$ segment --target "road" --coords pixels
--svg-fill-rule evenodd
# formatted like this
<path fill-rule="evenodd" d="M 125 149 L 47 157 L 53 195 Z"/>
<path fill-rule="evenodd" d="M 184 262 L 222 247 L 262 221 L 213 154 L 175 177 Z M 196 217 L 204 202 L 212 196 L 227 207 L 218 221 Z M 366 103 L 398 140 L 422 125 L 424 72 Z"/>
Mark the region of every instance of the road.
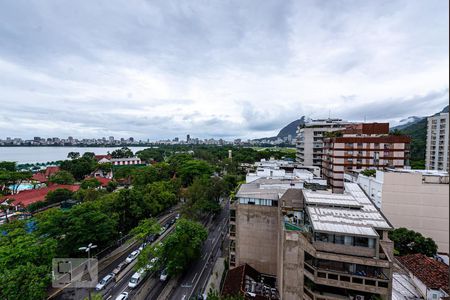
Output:
<path fill-rule="evenodd" d="M 229 203 L 227 203 L 221 213 L 213 222 L 209 228 L 209 234 L 207 240 L 203 246 L 201 259 L 198 260 L 192 264 L 178 282 L 177 288 L 175 288 L 170 295 L 170 299 L 179 300 L 186 300 L 196 295 L 203 293 L 215 262 L 221 253 L 220 247 L 222 243 L 223 239 L 226 235 L 229 210 Z M 145 299 L 156 299 L 156 297 L 148 297 Z"/>
<path fill-rule="evenodd" d="M 128 288 L 128 282 L 134 273 L 134 271 L 132 267 L 135 263 L 135 261 L 122 272 L 126 274 L 119 274 L 120 280 L 117 282 L 110 283 L 101 293 L 106 298 L 113 299 L 123 291 Z M 99 280 L 108 274 L 112 272 L 116 267 L 118 265 L 125 260 L 128 255 L 133 251 L 139 248 L 139 243 L 135 243 L 121 254 L 114 258 L 106 267 L 102 268 L 99 272 L 98 278 Z M 89 293 L 89 289 L 79 289 L 67 288 L 54 299 L 63 300 L 83 300 L 88 298 Z M 171 218 L 175 216 L 176 212 L 172 212 L 159 218 L 159 222 L 163 224 Z M 173 228 L 173 226 L 168 230 L 153 243 L 154 245 L 163 239 Z M 91 294 L 95 293 L 94 289 L 91 289 Z M 111 295 L 114 297 L 109 297 Z"/>

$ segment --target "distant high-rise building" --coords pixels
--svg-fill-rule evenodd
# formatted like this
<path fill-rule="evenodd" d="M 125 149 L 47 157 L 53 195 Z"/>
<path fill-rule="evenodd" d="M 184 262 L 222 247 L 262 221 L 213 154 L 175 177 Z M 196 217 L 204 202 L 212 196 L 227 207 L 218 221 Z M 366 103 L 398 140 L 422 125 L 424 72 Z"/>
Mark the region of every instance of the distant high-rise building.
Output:
<path fill-rule="evenodd" d="M 331 132 L 343 129 L 344 128 L 352 123 L 338 119 L 318 119 L 316 120 L 311 120 L 300 126 L 297 131 L 297 140 L 296 138 L 297 148 L 296 161 L 303 166 L 315 166 L 322 167 L 323 141 L 324 136 L 327 132 Z"/>
<path fill-rule="evenodd" d="M 431 170 L 436 170 L 449 171 L 449 113 L 441 113 L 434 116 L 428 117 L 427 137 L 426 154 L 426 169 Z"/>
<path fill-rule="evenodd" d="M 109 141 L 110 143 L 114 143 L 114 137 L 113 136 L 109 136 Z"/>
<path fill-rule="evenodd" d="M 186 142 L 190 143 L 189 142 L 191 141 L 191 138 L 189 134 L 187 134 L 186 138 Z"/>

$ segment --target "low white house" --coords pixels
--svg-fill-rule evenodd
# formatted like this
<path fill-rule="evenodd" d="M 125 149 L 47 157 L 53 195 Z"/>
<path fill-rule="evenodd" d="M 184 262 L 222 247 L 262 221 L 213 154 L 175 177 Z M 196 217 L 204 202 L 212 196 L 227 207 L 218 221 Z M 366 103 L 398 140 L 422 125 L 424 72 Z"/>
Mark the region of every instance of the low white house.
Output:
<path fill-rule="evenodd" d="M 115 166 L 126 165 L 139 165 L 143 163 L 139 157 L 130 157 L 128 158 L 113 158 L 109 159 L 107 158 L 103 158 L 97 163 L 110 163 Z"/>

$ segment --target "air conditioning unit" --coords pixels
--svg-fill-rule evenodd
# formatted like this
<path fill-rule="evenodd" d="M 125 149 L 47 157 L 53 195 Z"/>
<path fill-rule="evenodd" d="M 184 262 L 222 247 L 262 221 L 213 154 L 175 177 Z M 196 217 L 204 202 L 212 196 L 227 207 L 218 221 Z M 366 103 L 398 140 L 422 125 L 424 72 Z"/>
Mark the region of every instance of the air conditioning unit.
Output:
<path fill-rule="evenodd" d="M 355 300 L 364 300 L 364 296 L 362 295 L 356 295 Z"/>

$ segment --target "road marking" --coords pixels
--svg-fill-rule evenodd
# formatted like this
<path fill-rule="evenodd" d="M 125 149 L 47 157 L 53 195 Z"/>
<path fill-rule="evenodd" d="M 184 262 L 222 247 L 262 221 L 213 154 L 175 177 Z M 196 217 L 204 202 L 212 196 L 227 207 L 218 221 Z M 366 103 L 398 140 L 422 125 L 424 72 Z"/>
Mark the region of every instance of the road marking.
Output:
<path fill-rule="evenodd" d="M 194 277 L 191 283 L 193 283 L 194 282 L 196 277 L 197 277 L 198 273 L 199 272 L 197 272 Z"/>

